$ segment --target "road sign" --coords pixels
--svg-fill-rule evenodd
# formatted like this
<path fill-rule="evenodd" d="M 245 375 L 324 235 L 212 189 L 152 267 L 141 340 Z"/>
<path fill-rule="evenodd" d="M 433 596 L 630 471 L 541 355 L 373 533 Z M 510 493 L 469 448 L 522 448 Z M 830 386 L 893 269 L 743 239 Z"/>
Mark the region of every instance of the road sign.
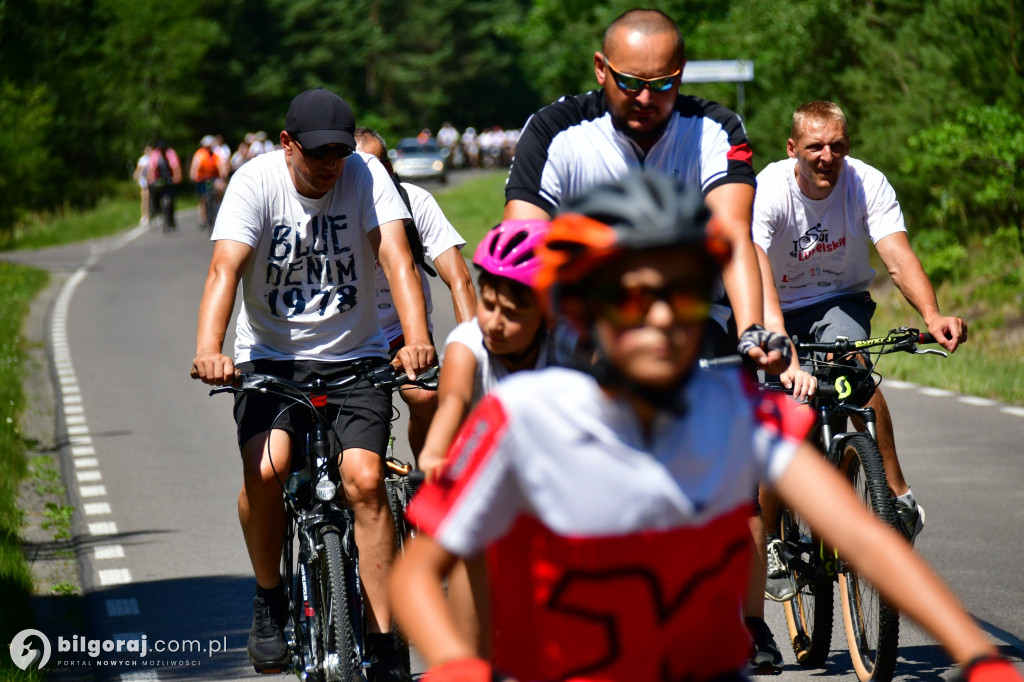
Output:
<path fill-rule="evenodd" d="M 754 66 L 752 61 L 744 60 L 707 60 L 705 61 L 690 61 L 686 63 L 682 76 L 682 83 L 721 82 L 748 82 L 754 79 Z"/>

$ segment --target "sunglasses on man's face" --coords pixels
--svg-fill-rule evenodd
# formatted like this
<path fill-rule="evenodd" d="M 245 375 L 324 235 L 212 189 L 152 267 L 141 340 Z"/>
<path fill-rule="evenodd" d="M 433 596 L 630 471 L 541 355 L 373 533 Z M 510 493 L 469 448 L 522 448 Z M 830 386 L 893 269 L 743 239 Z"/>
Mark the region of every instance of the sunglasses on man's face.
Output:
<path fill-rule="evenodd" d="M 676 78 L 682 73 L 680 69 L 669 75 L 651 79 L 643 78 L 620 72 L 614 68 L 608 58 L 604 56 L 604 63 L 611 75 L 618 88 L 623 91 L 632 94 L 636 94 L 640 92 L 646 87 L 654 93 L 662 93 L 667 92 L 673 88 Z"/>
<path fill-rule="evenodd" d="M 689 324 L 702 322 L 708 318 L 711 305 L 708 297 L 695 291 L 692 282 L 670 284 L 661 288 L 613 285 L 599 290 L 594 298 L 598 314 L 619 327 L 636 327 L 644 324 L 653 305 L 659 301 L 668 304 L 677 323 Z"/>
<path fill-rule="evenodd" d="M 349 156 L 353 153 L 353 148 L 340 144 L 334 145 L 324 145 L 313 148 L 304 148 L 298 141 L 293 138 L 292 140 L 302 153 L 306 157 L 319 161 L 325 159 L 329 154 L 333 154 L 337 159 L 343 159 Z"/>

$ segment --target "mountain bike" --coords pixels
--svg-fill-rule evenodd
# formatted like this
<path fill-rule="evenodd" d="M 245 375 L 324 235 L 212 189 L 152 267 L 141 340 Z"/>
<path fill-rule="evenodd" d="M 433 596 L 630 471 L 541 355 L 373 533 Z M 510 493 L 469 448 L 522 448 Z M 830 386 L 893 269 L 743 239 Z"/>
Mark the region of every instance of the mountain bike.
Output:
<path fill-rule="evenodd" d="M 820 667 L 828 656 L 833 626 L 833 582 L 839 584 L 844 626 L 853 666 L 861 682 L 887 682 L 892 679 L 897 657 L 899 633 L 899 612 L 884 601 L 872 585 L 860 577 L 854 568 L 815 535 L 799 515 L 783 507 L 778 530 L 786 560 L 798 588 L 797 595 L 784 604 L 789 635 L 798 663 L 808 667 Z M 903 326 L 879 338 L 855 341 L 842 337 L 831 343 L 807 343 L 793 339 L 798 354 L 810 354 L 811 372 L 818 380 L 818 393 L 809 400 L 818 415 L 816 434 L 825 457 L 847 478 L 862 501 L 883 522 L 896 528 L 895 504 L 887 482 L 882 457 L 876 442 L 875 411 L 864 406 L 877 388 L 875 361 L 882 355 L 897 352 L 946 355 L 942 350 L 918 349 L 918 344 L 935 343 L 933 336 Z M 873 356 L 871 369 L 859 363 L 854 357 L 861 352 Z M 863 431 L 848 430 L 849 419 L 859 423 Z M 782 389 L 781 384 L 767 383 L 767 388 Z"/>
<path fill-rule="evenodd" d="M 369 663 L 365 646 L 366 624 L 352 511 L 346 504 L 340 481 L 339 460 L 331 450 L 329 436 L 334 427 L 327 413 L 328 397 L 344 395 L 362 381 L 390 390 L 406 384 L 436 391 L 437 381 L 436 368 L 412 380 L 390 365 L 367 364 L 354 366 L 351 374 L 328 382 L 320 379 L 302 384 L 265 374 L 239 372 L 235 385 L 211 389 L 210 395 L 226 392 L 270 393 L 293 401 L 293 409 L 306 409 L 312 418 L 309 433 L 294 433 L 290 473 L 281 488 L 288 516 L 282 559 L 282 576 L 290 607 L 288 643 L 292 654 L 292 669 L 301 680 L 311 682 L 356 682 L 365 679 Z M 412 469 L 393 458 L 389 442 L 385 479 L 392 514 L 396 516 L 396 528 L 404 528 L 405 493 L 411 489 L 405 482 Z"/>

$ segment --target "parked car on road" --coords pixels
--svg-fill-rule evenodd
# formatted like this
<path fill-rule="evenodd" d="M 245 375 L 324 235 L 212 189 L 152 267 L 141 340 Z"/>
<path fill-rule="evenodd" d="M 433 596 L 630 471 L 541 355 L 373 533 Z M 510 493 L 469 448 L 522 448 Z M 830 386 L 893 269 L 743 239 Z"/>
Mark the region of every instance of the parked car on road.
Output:
<path fill-rule="evenodd" d="M 449 150 L 438 144 L 435 138 L 430 138 L 423 143 L 414 138 L 404 138 L 388 153 L 395 171 L 403 180 L 437 180 L 443 183 L 447 183 L 447 163 Z"/>

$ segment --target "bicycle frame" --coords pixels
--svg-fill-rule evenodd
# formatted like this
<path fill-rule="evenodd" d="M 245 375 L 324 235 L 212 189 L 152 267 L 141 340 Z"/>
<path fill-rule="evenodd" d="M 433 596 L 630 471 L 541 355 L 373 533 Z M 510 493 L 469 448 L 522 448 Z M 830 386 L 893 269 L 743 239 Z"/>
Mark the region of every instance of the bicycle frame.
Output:
<path fill-rule="evenodd" d="M 287 409 L 309 410 L 313 425 L 304 433 L 295 433 L 288 472 L 275 472 L 278 478 L 287 473 L 282 489 L 287 518 L 282 559 L 282 576 L 291 608 L 292 629 L 288 642 L 292 655 L 292 667 L 302 680 L 346 680 L 365 679 L 368 665 L 363 638 L 365 615 L 354 526 L 354 514 L 341 495 L 340 455 L 334 456 L 328 436 L 328 395 L 365 380 L 377 386 L 390 389 L 409 382 L 405 374 L 386 366 L 359 370 L 351 375 L 329 382 L 318 379 L 306 384 L 298 384 L 267 375 L 240 374 L 237 386 L 213 389 L 210 393 L 247 391 L 276 394 L 293 402 Z M 329 570 L 342 573 L 344 594 L 334 588 L 322 593 L 324 577 L 321 562 L 326 557 Z M 343 621 L 346 632 L 343 650 L 329 650 L 330 631 Z M 436 371 L 411 382 L 423 388 L 436 389 Z M 343 600 L 338 606 L 344 613 L 332 613 L 331 596 Z M 400 475 L 409 471 L 389 464 L 388 470 Z M 328 550 L 324 543 L 339 546 L 334 552 Z"/>

